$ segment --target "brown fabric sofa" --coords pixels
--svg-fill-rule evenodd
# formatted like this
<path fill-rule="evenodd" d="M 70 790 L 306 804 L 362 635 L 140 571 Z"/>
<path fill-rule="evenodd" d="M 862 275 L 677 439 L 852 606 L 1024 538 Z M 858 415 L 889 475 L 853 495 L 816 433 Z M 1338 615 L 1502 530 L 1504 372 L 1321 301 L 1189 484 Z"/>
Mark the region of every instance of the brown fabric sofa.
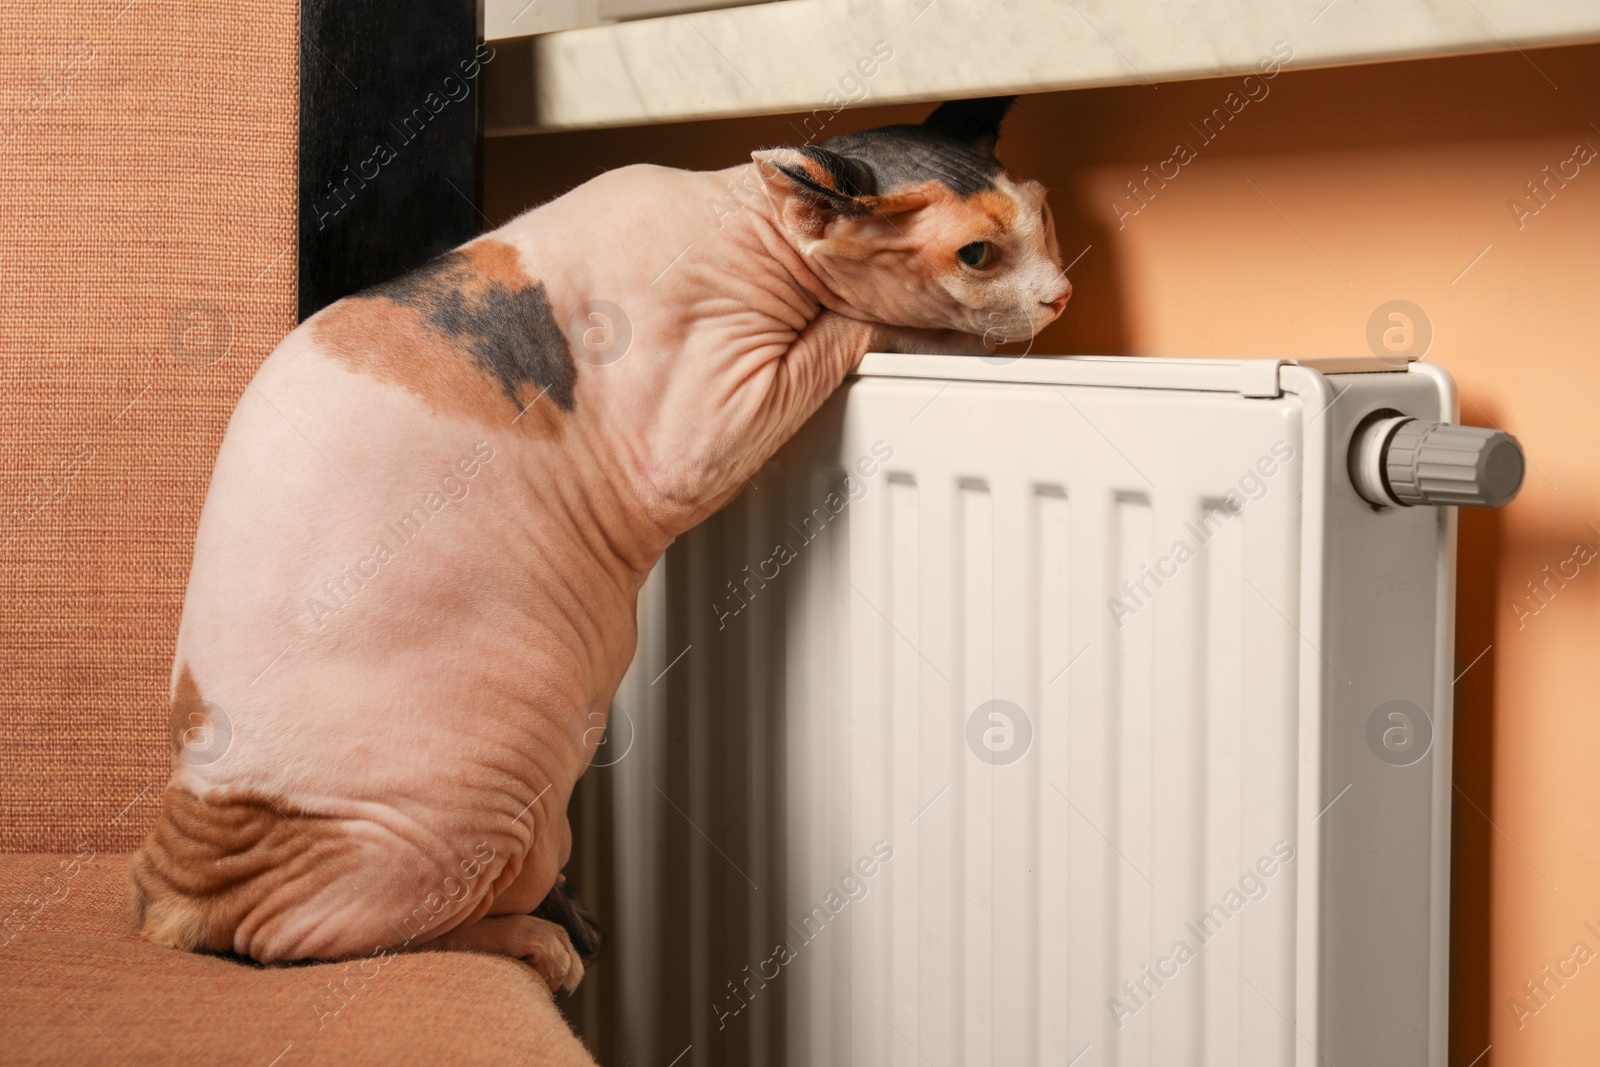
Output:
<path fill-rule="evenodd" d="M 394 1065 L 458 1063 L 575 1067 L 594 1063 L 562 1019 L 540 979 L 521 960 L 459 953 L 416 953 L 350 963 L 262 968 L 229 959 L 157 948 L 137 938 L 126 912 L 127 856 L 85 852 L 64 856 L 7 856 L 0 864 L 0 899 L 17 902 L 0 942 L 0 1061 L 9 1064 L 109 1063 L 158 1064 L 235 1063 L 284 1067 L 307 1063 Z"/>
<path fill-rule="evenodd" d="M 126 856 L 151 825 L 170 766 L 165 699 L 195 523 L 228 414 L 257 365 L 295 322 L 299 8 L 282 0 L 169 4 L 103 0 L 69 4 L 27 0 L 0 6 L 0 854 L 0 1063 L 421 1063 L 592 1064 L 532 971 L 515 959 L 423 952 L 385 962 L 260 968 L 236 960 L 179 953 L 138 940 L 127 906 Z"/>

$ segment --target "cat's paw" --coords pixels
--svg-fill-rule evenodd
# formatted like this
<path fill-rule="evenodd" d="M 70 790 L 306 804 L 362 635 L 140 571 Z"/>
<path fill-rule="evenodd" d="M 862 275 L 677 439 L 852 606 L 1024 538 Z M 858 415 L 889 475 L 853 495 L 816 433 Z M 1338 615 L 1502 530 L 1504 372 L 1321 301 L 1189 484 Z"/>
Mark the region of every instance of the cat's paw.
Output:
<path fill-rule="evenodd" d="M 570 993 L 576 989 L 584 974 L 583 961 L 562 925 L 531 915 L 490 916 L 418 947 L 448 950 L 482 952 L 513 956 L 522 959 L 537 971 L 552 993 L 561 988 Z"/>
<path fill-rule="evenodd" d="M 507 932 L 508 953 L 523 959 L 538 972 L 552 992 L 560 989 L 570 994 L 575 991 L 585 972 L 582 958 L 573 945 L 566 930 L 559 924 L 533 916 L 505 917 L 515 923 Z"/>

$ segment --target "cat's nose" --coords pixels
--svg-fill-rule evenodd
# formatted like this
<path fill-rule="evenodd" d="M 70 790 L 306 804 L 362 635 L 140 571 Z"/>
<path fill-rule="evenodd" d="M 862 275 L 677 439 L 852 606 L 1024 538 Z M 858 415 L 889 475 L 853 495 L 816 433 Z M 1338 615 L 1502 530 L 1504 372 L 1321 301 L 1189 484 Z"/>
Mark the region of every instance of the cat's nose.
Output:
<path fill-rule="evenodd" d="M 1070 282 L 1063 281 L 1063 287 L 1059 294 L 1050 300 L 1040 302 L 1049 307 L 1054 314 L 1059 315 L 1066 305 L 1072 293 L 1072 287 Z"/>

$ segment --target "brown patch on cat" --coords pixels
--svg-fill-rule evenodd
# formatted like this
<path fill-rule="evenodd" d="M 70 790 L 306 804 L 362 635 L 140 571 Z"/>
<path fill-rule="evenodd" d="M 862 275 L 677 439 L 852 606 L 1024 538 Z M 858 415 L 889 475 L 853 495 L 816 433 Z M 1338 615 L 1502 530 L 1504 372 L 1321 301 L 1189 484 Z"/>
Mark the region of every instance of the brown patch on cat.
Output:
<path fill-rule="evenodd" d="M 356 370 L 409 389 L 443 411 L 485 421 L 510 421 L 541 391 L 565 413 L 575 409 L 576 366 L 566 338 L 556 322 L 543 287 L 525 274 L 515 247 L 496 239 L 481 239 L 435 259 L 405 275 L 334 304 L 312 318 L 311 337 L 324 351 Z M 538 436 L 559 435 L 562 419 L 529 425 Z"/>
<path fill-rule="evenodd" d="M 957 249 L 975 240 L 998 241 L 1011 231 L 1018 219 L 1020 207 L 1016 197 L 1005 189 L 992 187 L 964 196 L 958 196 L 948 191 L 927 190 L 924 194 L 929 204 L 936 204 L 937 228 L 928 246 L 931 251 L 931 259 L 945 274 L 962 274 L 966 272 L 956 257 Z"/>
<path fill-rule="evenodd" d="M 939 202 L 953 202 L 960 199 L 948 187 L 935 180 L 903 182 L 888 193 L 871 198 L 872 207 L 879 214 L 890 218 L 901 213 L 918 210 Z"/>
<path fill-rule="evenodd" d="M 503 413 L 504 399 L 495 382 L 460 351 L 425 326 L 414 311 L 351 298 L 329 306 L 310 321 L 312 339 L 322 351 L 342 362 L 350 369 L 402 387 L 426 400 L 438 411 L 488 422 Z"/>
<path fill-rule="evenodd" d="M 820 190 L 833 196 L 849 196 L 838 188 L 838 182 L 834 175 L 817 159 L 806 155 L 803 149 L 785 157 L 785 162 L 773 164 L 781 171 L 793 180 L 801 182 L 808 188 Z"/>
<path fill-rule="evenodd" d="M 1018 202 L 1013 194 L 998 188 L 990 188 L 975 193 L 966 199 L 968 203 L 991 219 L 1001 232 L 1009 231 L 1016 222 L 1018 210 Z"/>
<path fill-rule="evenodd" d="M 489 238 L 482 238 L 463 246 L 458 250 L 471 262 L 477 283 L 473 290 L 480 299 L 484 289 L 491 284 L 498 284 L 511 289 L 521 289 L 534 284 L 531 278 L 523 271 L 520 257 L 515 247 L 506 242 Z"/>
<path fill-rule="evenodd" d="M 241 790 L 216 791 L 202 797 L 180 787 L 167 787 L 157 823 L 131 862 L 132 907 L 144 938 L 177 949 L 224 952 L 235 951 L 238 928 L 265 899 L 292 882 L 296 899 L 305 900 L 331 881 L 357 844 L 330 819 L 297 809 L 281 799 Z"/>
<path fill-rule="evenodd" d="M 518 391 L 518 413 L 512 420 L 515 427 L 520 433 L 544 441 L 551 441 L 559 438 L 566 428 L 566 417 L 543 390 L 534 388 L 531 384 L 525 384 Z"/>
<path fill-rule="evenodd" d="M 210 725 L 210 709 L 204 700 L 188 666 L 184 664 L 180 670 L 169 711 L 169 731 L 173 754 L 177 756 L 184 752 L 186 739 L 194 731 L 205 732 Z"/>

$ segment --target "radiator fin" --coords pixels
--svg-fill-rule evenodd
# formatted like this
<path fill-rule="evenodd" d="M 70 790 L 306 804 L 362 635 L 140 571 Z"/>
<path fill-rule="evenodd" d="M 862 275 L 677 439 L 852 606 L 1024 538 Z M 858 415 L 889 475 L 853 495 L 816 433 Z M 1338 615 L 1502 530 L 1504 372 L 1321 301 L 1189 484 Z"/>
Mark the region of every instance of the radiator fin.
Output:
<path fill-rule="evenodd" d="M 1130 582 L 1138 593 L 1128 595 L 1138 609 L 1119 618 L 1111 631 L 1114 666 L 1112 697 L 1106 708 L 1112 731 L 1111 745 L 1105 756 L 1105 817 L 1094 829 L 1106 837 L 1112 920 L 1114 973 L 1139 989 L 1123 996 L 1141 1011 L 1136 1021 L 1115 1031 L 1115 1057 L 1107 1059 L 1121 1067 L 1143 1067 L 1150 1062 L 1150 1021 L 1154 1013 L 1143 1008 L 1160 994 L 1144 970 L 1151 960 L 1154 887 L 1150 874 L 1154 869 L 1154 725 L 1155 615 L 1151 603 L 1160 591 L 1150 572 L 1154 533 L 1153 509 L 1148 495 L 1118 493 L 1114 505 L 1114 563 L 1107 573 L 1117 595 L 1127 591 L 1117 580 Z"/>
<path fill-rule="evenodd" d="M 993 769 L 971 758 L 967 725 L 970 715 L 994 697 L 994 551 L 992 519 L 993 502 L 985 483 L 965 480 L 958 486 L 956 528 L 958 532 L 956 625 L 959 638 L 957 690 L 961 693 L 945 738 L 954 751 L 957 810 L 961 816 L 955 832 L 961 904 L 953 918 L 961 940 L 957 962 L 961 993 L 957 1013 L 961 1021 L 962 1064 L 988 1064 L 992 1038 L 992 975 L 994 843 Z"/>
<path fill-rule="evenodd" d="M 1240 705 L 1245 678 L 1242 638 L 1244 630 L 1244 516 L 1227 519 L 1222 500 L 1206 499 L 1195 518 L 1196 541 L 1205 538 L 1198 563 L 1205 591 L 1202 603 L 1206 644 L 1200 690 L 1204 695 L 1205 763 L 1209 770 L 1204 782 L 1203 810 L 1206 828 L 1203 867 L 1186 921 L 1196 925 L 1204 913 L 1240 875 L 1243 865 L 1254 858 L 1243 855 L 1243 825 Z M 1195 962 L 1204 992 L 1200 1005 L 1204 1021 L 1201 1043 L 1205 1063 L 1243 1062 L 1240 1029 L 1242 984 L 1226 977 L 1239 974 L 1239 936 L 1220 937 L 1200 947 L 1198 935 L 1190 933 L 1201 954 Z"/>
<path fill-rule="evenodd" d="M 1036 486 L 1031 498 L 1032 536 L 1028 550 L 1037 579 L 1029 591 L 1029 613 L 1034 621 L 1030 668 L 1034 695 L 1034 759 L 1024 761 L 1030 772 L 1026 810 L 1031 821 L 1030 836 L 1037 863 L 1025 881 L 1031 930 L 1029 953 L 1033 977 L 1016 1001 L 1033 1025 L 1018 1027 L 1032 1037 L 1015 1063 L 1068 1063 L 1086 1041 L 1070 1028 L 1070 974 L 1073 954 L 1070 920 L 1075 880 L 1070 860 L 1071 812 L 1060 793 L 1070 787 L 1072 678 L 1087 652 L 1071 626 L 1071 517 L 1067 495 L 1061 485 Z"/>
<path fill-rule="evenodd" d="M 888 482 L 888 519 L 881 548 L 891 586 L 889 599 L 891 629 L 885 634 L 893 693 L 886 705 L 890 710 L 887 766 L 893 768 L 893 807 L 879 837 L 895 850 L 895 858 L 880 875 L 886 884 L 879 890 L 891 904 L 891 990 L 884 1003 L 895 1032 L 880 1035 L 891 1053 L 876 1061 L 899 1067 L 918 1067 L 917 1050 L 897 1034 L 918 1034 L 922 959 L 919 929 L 921 914 L 918 873 L 924 860 L 915 823 L 924 800 L 943 785 L 925 773 L 922 752 L 924 733 L 921 729 L 924 693 L 937 694 L 937 685 L 922 685 L 928 669 L 921 660 L 921 539 L 918 486 L 910 476 L 895 475 Z"/>

